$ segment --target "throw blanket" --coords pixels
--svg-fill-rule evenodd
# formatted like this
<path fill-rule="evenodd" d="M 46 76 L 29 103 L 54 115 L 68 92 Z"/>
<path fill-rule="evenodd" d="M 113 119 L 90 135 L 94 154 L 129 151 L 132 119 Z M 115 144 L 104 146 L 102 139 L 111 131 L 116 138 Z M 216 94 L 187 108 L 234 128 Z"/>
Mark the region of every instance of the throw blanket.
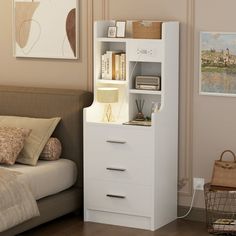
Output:
<path fill-rule="evenodd" d="M 39 215 L 39 211 L 35 200 L 31 192 L 26 184 L 17 180 L 17 175 L 21 174 L 18 172 L 8 170 L 4 168 L 0 168 L 0 232 L 1 232 L 23 222 L 31 218 Z"/>

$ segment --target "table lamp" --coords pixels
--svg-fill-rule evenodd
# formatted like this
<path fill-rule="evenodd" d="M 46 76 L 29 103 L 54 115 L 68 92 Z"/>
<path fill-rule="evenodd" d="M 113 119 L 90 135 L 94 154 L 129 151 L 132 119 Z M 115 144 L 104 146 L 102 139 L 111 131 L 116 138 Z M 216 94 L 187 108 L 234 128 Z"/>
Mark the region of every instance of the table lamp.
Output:
<path fill-rule="evenodd" d="M 104 110 L 103 121 L 105 121 L 109 122 L 114 121 L 112 112 L 112 108 L 111 103 L 117 103 L 118 101 L 118 88 L 110 87 L 102 87 L 97 89 L 97 101 L 100 103 L 104 103 L 108 104 L 106 105 Z"/>

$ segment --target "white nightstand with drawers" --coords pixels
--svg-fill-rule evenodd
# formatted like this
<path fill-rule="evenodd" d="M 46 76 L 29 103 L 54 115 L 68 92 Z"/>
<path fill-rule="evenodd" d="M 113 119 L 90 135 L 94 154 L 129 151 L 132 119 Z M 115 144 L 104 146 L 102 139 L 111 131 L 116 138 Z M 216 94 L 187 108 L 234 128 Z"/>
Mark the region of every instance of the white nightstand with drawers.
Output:
<path fill-rule="evenodd" d="M 177 175 L 178 133 L 178 54 L 179 26 L 178 22 L 162 22 L 162 38 L 150 40 L 146 39 L 118 38 L 106 38 L 107 26 L 112 26 L 115 21 L 100 21 L 95 23 L 94 30 L 94 101 L 91 107 L 84 109 L 84 220 L 102 223 L 133 227 L 154 230 L 176 219 L 177 213 Z M 118 50 L 122 53 L 126 53 L 126 80 L 109 80 L 101 79 L 102 67 L 101 56 L 112 50 Z M 117 104 L 111 104 L 116 121 L 108 122 L 101 121 L 105 105 L 98 102 L 96 93 L 99 87 L 114 87 L 119 89 L 119 98 Z M 143 75 L 148 73 L 161 76 L 161 91 L 139 90 L 134 88 L 134 80 L 136 75 Z M 149 126 L 131 125 L 124 125 L 128 121 L 133 120 L 137 112 L 135 102 L 136 100 L 145 101 L 143 112 L 145 116 L 151 115 L 151 122 Z M 150 52 L 149 47 L 159 55 L 136 55 L 140 48 Z M 150 115 L 152 102 L 160 102 L 160 110 Z"/>

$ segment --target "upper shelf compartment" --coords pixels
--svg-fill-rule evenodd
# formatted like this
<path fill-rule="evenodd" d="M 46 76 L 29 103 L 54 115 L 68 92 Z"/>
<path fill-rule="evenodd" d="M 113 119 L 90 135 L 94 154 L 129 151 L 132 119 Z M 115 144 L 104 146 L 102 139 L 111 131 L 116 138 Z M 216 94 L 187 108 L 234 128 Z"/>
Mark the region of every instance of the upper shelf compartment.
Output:
<path fill-rule="evenodd" d="M 163 33 L 165 30 L 165 26 L 160 23 L 159 36 L 158 34 L 152 37 L 146 38 L 144 37 L 150 35 L 150 32 L 137 33 L 133 25 L 133 24 L 138 22 L 131 20 L 126 21 L 125 37 L 123 38 L 111 37 L 110 39 L 108 36 L 108 28 L 116 26 L 116 21 L 112 20 L 108 21 L 100 21 L 95 23 L 95 28 L 94 35 L 95 39 L 94 43 L 97 45 L 101 45 L 106 46 L 100 50 L 104 51 L 107 50 L 119 50 L 121 49 L 126 52 L 129 56 L 128 60 L 130 61 L 162 62 L 164 54 L 164 49 L 165 33 Z M 145 27 L 148 21 L 144 21 Z M 154 33 L 155 30 L 152 29 Z M 143 38 L 141 38 L 143 33 Z"/>
<path fill-rule="evenodd" d="M 112 20 L 108 20 L 110 21 L 101 21 L 95 22 L 95 24 L 94 37 L 98 39 L 100 38 L 103 40 L 107 40 L 105 39 L 111 37 L 111 39 L 119 40 L 126 39 L 157 39 L 161 40 L 163 38 L 162 27 L 163 22 L 162 21 L 138 20 L 127 20 L 124 22 L 126 26 L 118 26 L 118 21 Z"/>

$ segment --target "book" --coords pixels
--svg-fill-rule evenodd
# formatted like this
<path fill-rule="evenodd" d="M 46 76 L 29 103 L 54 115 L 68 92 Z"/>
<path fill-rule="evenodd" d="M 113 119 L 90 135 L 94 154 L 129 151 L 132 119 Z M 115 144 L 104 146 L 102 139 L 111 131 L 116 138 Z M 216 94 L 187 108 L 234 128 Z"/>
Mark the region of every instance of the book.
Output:
<path fill-rule="evenodd" d="M 125 80 L 126 78 L 126 59 L 125 61 L 126 54 L 119 51 L 106 51 L 106 53 L 101 56 L 101 77 L 102 79 L 113 80 Z"/>
<path fill-rule="evenodd" d="M 126 80 L 126 54 L 124 53 L 123 52 L 120 56 L 120 79 L 122 80 Z"/>
<path fill-rule="evenodd" d="M 120 80 L 120 54 L 116 54 L 115 57 L 115 78 L 116 80 Z"/>
<path fill-rule="evenodd" d="M 236 224 L 236 220 L 232 219 L 218 219 L 212 224 L 226 225 L 235 225 Z"/>
<path fill-rule="evenodd" d="M 108 51 L 106 52 L 107 60 L 107 79 L 114 80 L 115 80 L 115 57 L 116 55 L 122 53 L 119 51 Z"/>
<path fill-rule="evenodd" d="M 106 78 L 106 54 L 103 54 L 101 57 L 101 78 L 104 79 Z"/>
<path fill-rule="evenodd" d="M 113 51 L 108 51 L 106 52 L 107 60 L 107 78 L 105 78 L 110 80 L 114 79 L 115 75 L 115 70 L 114 65 L 115 55 Z"/>

